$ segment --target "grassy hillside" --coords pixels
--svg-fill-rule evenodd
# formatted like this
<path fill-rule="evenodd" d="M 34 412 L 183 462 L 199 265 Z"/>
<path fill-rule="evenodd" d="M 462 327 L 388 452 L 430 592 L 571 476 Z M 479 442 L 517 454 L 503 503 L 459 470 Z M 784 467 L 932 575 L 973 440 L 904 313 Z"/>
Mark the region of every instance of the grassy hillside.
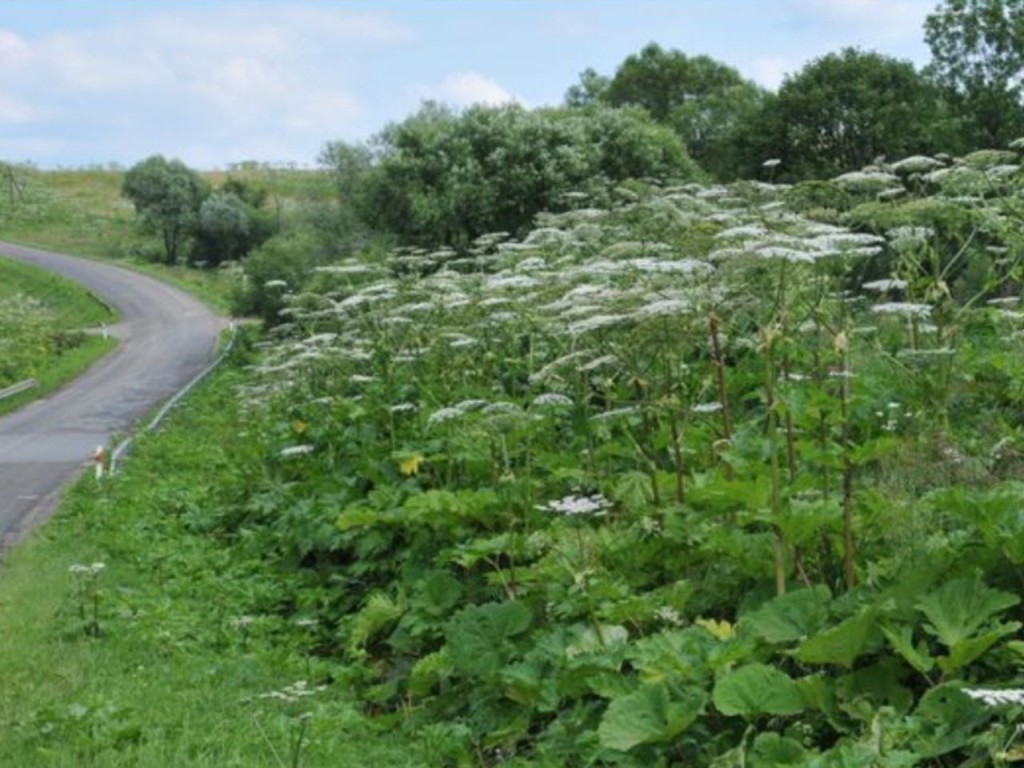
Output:
<path fill-rule="evenodd" d="M 33 377 L 40 383 L 37 388 L 0 402 L 0 413 L 8 412 L 59 387 L 79 374 L 116 345 L 116 340 L 84 332 L 116 321 L 116 315 L 93 295 L 74 283 L 42 269 L 0 257 L 0 388 Z"/>
<path fill-rule="evenodd" d="M 95 327 L 116 321 L 116 314 L 106 304 L 74 282 L 43 269 L 17 261 L 0 257 L 0 302 L 19 294 L 29 296 L 40 302 L 40 308 L 51 316 L 55 327 L 61 330 L 72 330 Z"/>
<path fill-rule="evenodd" d="M 150 256 L 159 249 L 155 235 L 141 231 L 132 204 L 120 195 L 124 171 L 104 169 L 43 171 L 25 167 L 18 169 L 19 191 L 7 190 L 0 193 L 0 239 L 76 255 L 116 260 L 123 265 L 146 272 L 191 291 L 222 311 L 228 311 L 238 279 L 237 274 L 214 270 L 204 271 L 155 263 Z M 209 172 L 203 176 L 215 188 L 231 176 L 266 190 L 266 206 L 282 221 L 294 217 L 302 206 L 330 200 L 335 193 L 329 175 L 316 171 L 279 169 L 249 163 L 229 172 Z"/>

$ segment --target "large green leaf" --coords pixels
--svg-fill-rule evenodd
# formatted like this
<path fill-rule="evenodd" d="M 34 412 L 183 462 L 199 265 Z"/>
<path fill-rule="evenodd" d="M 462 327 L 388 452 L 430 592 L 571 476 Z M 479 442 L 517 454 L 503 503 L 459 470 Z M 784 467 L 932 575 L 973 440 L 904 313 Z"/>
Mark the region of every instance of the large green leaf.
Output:
<path fill-rule="evenodd" d="M 917 733 L 913 740 L 913 748 L 923 758 L 937 757 L 965 746 L 970 740 L 974 730 L 988 719 L 990 715 L 979 703 L 973 700 L 955 685 L 945 685 L 930 689 L 924 694 L 908 723 Z"/>
<path fill-rule="evenodd" d="M 769 731 L 758 735 L 755 739 L 750 751 L 747 756 L 747 765 L 751 768 L 797 768 L 806 764 L 808 754 L 805 748 L 797 741 Z"/>
<path fill-rule="evenodd" d="M 690 688 L 675 690 L 665 681 L 656 684 L 642 685 L 636 692 L 612 701 L 604 715 L 598 729 L 598 735 L 601 745 L 608 748 L 625 751 L 642 744 L 660 743 L 670 741 L 697 719 L 706 701 L 706 695 L 700 689 Z"/>
<path fill-rule="evenodd" d="M 951 674 L 968 665 L 980 657 L 1001 639 L 1016 632 L 1021 626 L 1020 622 L 1011 622 L 1004 624 L 999 624 L 985 632 L 960 641 L 951 648 L 949 655 L 938 657 L 938 664 L 944 673 Z"/>
<path fill-rule="evenodd" d="M 468 607 L 454 615 L 445 628 L 445 634 L 453 664 L 457 671 L 472 676 L 493 676 L 499 672 L 507 657 L 507 640 L 527 631 L 532 620 L 532 615 L 526 606 L 516 600 Z"/>
<path fill-rule="evenodd" d="M 434 571 L 422 579 L 419 592 L 417 596 L 416 605 L 432 616 L 443 616 L 458 604 L 464 593 L 464 589 L 462 585 L 456 578 L 446 571 Z"/>
<path fill-rule="evenodd" d="M 774 598 L 756 610 L 743 616 L 740 623 L 742 627 L 749 630 L 759 637 L 770 643 L 786 643 L 800 640 L 816 632 L 824 625 L 828 615 L 828 605 L 831 599 L 830 591 L 822 585 L 817 587 L 790 592 Z"/>
<path fill-rule="evenodd" d="M 930 623 L 924 628 L 948 647 L 952 648 L 976 633 L 991 619 L 1007 609 L 1019 603 L 1021 599 L 1016 595 L 988 587 L 978 578 L 954 580 L 946 583 L 920 600 L 916 607 L 925 615 Z"/>
<path fill-rule="evenodd" d="M 713 701 L 716 708 L 725 715 L 738 715 L 746 717 L 761 715 L 788 715 L 800 713 L 804 708 L 804 699 L 795 681 L 779 669 L 763 664 L 750 664 L 728 673 L 718 680 L 713 691 Z"/>
<path fill-rule="evenodd" d="M 797 658 L 806 663 L 835 664 L 849 669 L 857 658 L 874 647 L 879 639 L 879 632 L 876 622 L 877 615 L 875 610 L 868 609 L 846 619 L 838 624 L 808 638 L 799 646 L 795 654 Z"/>
<path fill-rule="evenodd" d="M 913 642 L 913 632 L 911 627 L 904 625 L 896 628 L 883 625 L 879 627 L 892 648 L 910 664 L 914 669 L 923 674 L 928 672 L 935 666 L 935 660 L 929 653 L 926 643 L 920 641 L 916 647 Z"/>

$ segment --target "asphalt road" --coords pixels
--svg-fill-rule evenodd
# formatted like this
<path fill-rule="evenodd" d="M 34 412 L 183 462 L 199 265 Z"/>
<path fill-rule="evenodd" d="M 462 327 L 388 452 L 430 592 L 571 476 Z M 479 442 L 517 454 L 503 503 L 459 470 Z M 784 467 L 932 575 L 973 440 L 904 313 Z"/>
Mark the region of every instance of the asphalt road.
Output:
<path fill-rule="evenodd" d="M 122 321 L 110 330 L 122 341 L 117 349 L 65 388 L 0 419 L 0 551 L 50 514 L 65 486 L 89 464 L 96 446 L 107 445 L 113 436 L 128 433 L 136 421 L 191 380 L 211 361 L 224 320 L 186 293 L 146 276 L 111 265 L 0 242 L 0 255 L 28 262 L 65 275 L 83 285 L 119 311 Z"/>

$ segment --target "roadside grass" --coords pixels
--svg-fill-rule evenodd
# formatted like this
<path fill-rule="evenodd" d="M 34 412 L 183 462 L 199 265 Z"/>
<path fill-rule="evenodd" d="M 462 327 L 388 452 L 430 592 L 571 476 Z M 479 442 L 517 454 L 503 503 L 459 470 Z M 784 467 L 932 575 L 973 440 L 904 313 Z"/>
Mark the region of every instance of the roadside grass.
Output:
<path fill-rule="evenodd" d="M 152 257 L 159 252 L 156 236 L 141 232 L 131 203 L 120 195 L 124 171 L 107 169 L 41 171 L 25 167 L 20 172 L 24 190 L 23 199 L 0 198 L 0 239 L 40 248 L 91 258 L 116 261 L 119 265 L 157 277 L 190 292 L 221 312 L 228 312 L 240 278 L 237 270 L 203 270 L 155 262 Z M 266 207 L 283 218 L 305 203 L 329 201 L 335 193 L 331 176 L 323 171 L 273 168 L 260 165 L 245 165 L 231 171 L 206 172 L 202 175 L 214 186 L 219 186 L 230 177 L 245 181 L 267 192 Z"/>
<path fill-rule="evenodd" d="M 139 439 L 123 473 L 100 484 L 85 477 L 71 490 L 60 512 L 7 557 L 0 572 L 0 680 L 0 764 L 23 766 L 361 766 L 409 766 L 438 764 L 424 748 L 364 717 L 347 691 L 345 668 L 317 654 L 311 630 L 270 610 L 281 575 L 267 573 L 268 564 L 246 554 L 244 543 L 217 542 L 203 527 L 203 511 L 227 501 L 244 478 L 237 468 L 258 461 L 233 401 L 238 373 L 228 370 L 214 374 L 172 417 L 163 432 Z M 290 701 L 264 695 L 282 691 L 302 680 L 316 693 Z M 86 583 L 68 568 L 96 563 L 106 566 Z M 292 750 L 305 726 L 297 756 Z"/>
<path fill-rule="evenodd" d="M 0 300 L 19 294 L 28 295 L 41 302 L 54 318 L 59 330 L 74 330 L 98 326 L 116 321 L 116 313 L 98 298 L 71 280 L 38 267 L 6 258 L 0 257 Z"/>
<path fill-rule="evenodd" d="M 37 387 L 12 397 L 0 400 L 0 415 L 8 413 L 56 390 L 82 373 L 117 346 L 116 339 L 83 333 L 84 330 L 115 322 L 118 316 L 111 308 L 76 283 L 39 267 L 0 257 L 0 301 L 19 295 L 29 296 L 40 302 L 47 315 L 48 326 L 60 340 L 40 355 L 31 373 L 38 383 Z"/>
<path fill-rule="evenodd" d="M 190 293 L 211 307 L 223 314 L 231 314 L 232 298 L 241 280 L 240 271 L 226 269 L 210 270 L 201 270 L 178 265 L 168 265 L 132 258 L 117 261 L 118 265 L 154 277 Z"/>
<path fill-rule="evenodd" d="M 58 353 L 35 377 L 38 387 L 0 401 L 0 416 L 18 409 L 57 390 L 83 373 L 99 360 L 118 346 L 118 340 L 112 337 L 105 338 L 101 335 L 86 335 L 80 345 Z"/>

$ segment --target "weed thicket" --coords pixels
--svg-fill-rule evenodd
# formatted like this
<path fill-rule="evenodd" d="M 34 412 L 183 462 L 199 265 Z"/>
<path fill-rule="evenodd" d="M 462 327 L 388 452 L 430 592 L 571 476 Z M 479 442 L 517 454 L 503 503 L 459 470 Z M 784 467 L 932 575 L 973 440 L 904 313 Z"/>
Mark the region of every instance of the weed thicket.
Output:
<path fill-rule="evenodd" d="M 240 344 L 232 362 L 161 435 L 143 442 L 122 478 L 76 490 L 64 515 L 13 559 L 7 589 L 30 589 L 22 567 L 49 573 L 58 562 L 105 562 L 98 637 L 85 637 L 71 597 L 34 631 L 36 660 L 62 644 L 64 668 L 27 697 L 18 654 L 0 654 L 18 693 L 0 703 L 14 735 L 0 750 L 39 757 L 63 734 L 61 754 L 106 764 L 190 755 L 194 764 L 243 764 L 244 759 L 321 765 L 358 753 L 362 765 L 386 759 L 395 740 L 413 765 L 513 765 L 901 766 L 1007 762 L 1016 752 L 1017 698 L 978 692 L 1020 687 L 1021 547 L 1020 295 L 1019 173 L 976 157 L 924 174 L 879 167 L 810 186 L 628 184 L 543 217 L 528 236 L 488 235 L 465 252 L 400 250 L 372 261 L 350 259 L 320 268 L 301 286 L 278 282 L 286 321 L 263 339 Z M 165 704 L 148 712 L 141 702 L 159 692 Z M 192 733 L 197 718 L 222 726 Z"/>

